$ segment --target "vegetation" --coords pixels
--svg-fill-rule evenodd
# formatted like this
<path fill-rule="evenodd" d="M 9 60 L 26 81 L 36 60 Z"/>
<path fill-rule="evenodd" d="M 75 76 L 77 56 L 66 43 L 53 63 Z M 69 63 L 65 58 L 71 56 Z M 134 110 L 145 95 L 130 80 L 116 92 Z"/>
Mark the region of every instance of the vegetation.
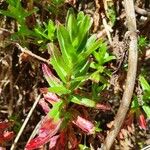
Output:
<path fill-rule="evenodd" d="M 66 1 L 62 0 L 42 1 L 11 0 L 7 0 L 0 3 L 1 34 L 0 71 L 1 69 L 0 82 L 0 103 L 2 107 L 0 107 L 0 140 L 1 148 L 6 149 L 24 149 L 28 150 L 35 149 L 78 149 L 83 150 L 103 148 L 107 147 L 107 141 L 108 133 L 115 125 L 117 111 L 125 103 L 121 100 L 126 90 L 128 77 L 126 77 L 132 65 L 130 58 L 131 57 L 130 46 L 132 42 L 132 34 L 128 33 L 130 29 L 126 22 L 127 15 L 123 17 L 126 11 L 123 4 L 119 1 L 98 2 L 94 1 Z M 140 36 L 135 35 L 138 40 L 133 47 L 137 47 L 139 53 L 137 70 L 135 84 L 133 80 L 134 91 L 128 89 L 128 94 L 131 94 L 132 102 L 128 100 L 130 107 L 126 105 L 127 115 L 124 110 L 118 118 L 122 118 L 122 114 L 126 116 L 121 127 L 117 129 L 119 133 L 117 139 L 114 143 L 114 149 L 129 149 L 142 148 L 149 144 L 148 139 L 149 131 L 148 120 L 150 117 L 150 85 L 148 61 L 149 59 L 149 38 L 146 34 L 147 30 L 145 26 L 146 22 L 142 20 L 143 24 L 139 23 L 143 15 L 135 9 L 137 14 L 137 26 Z M 142 7 L 144 11 L 148 12 L 144 9 L 145 5 L 143 1 Z M 133 5 L 140 7 L 137 1 Z M 149 15 L 145 15 L 148 21 Z"/>

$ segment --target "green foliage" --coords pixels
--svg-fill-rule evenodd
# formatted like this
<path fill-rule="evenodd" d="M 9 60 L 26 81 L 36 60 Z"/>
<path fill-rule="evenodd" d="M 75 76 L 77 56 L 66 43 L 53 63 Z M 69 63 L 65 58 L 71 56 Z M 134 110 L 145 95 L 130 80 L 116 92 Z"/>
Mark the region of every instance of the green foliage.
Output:
<path fill-rule="evenodd" d="M 54 5 L 58 5 L 63 4 L 65 0 L 52 0 L 52 2 Z"/>
<path fill-rule="evenodd" d="M 142 102 L 140 102 L 139 104 L 138 99 L 137 97 L 134 97 L 134 99 L 132 103 L 132 108 L 136 110 L 140 108 L 141 107 L 146 114 L 149 119 L 150 117 L 150 86 L 149 84 L 144 77 L 145 76 L 140 75 L 139 78 L 140 84 L 142 88 L 143 92 L 142 97 Z"/>
<path fill-rule="evenodd" d="M 79 144 L 79 149 L 82 150 L 90 150 L 90 148 L 85 145 Z"/>
<path fill-rule="evenodd" d="M 108 48 L 106 43 L 101 39 L 97 39 L 95 35 L 90 35 L 90 31 L 92 24 L 90 17 L 82 12 L 75 14 L 72 8 L 68 10 L 65 26 L 59 23 L 56 25 L 50 18 L 47 22 L 42 23 L 38 20 L 34 28 L 30 30 L 27 24 L 27 17 L 37 12 L 37 9 L 33 9 L 32 11 L 27 11 L 22 5 L 20 0 L 6 0 L 8 6 L 7 10 L 0 10 L 0 14 L 14 19 L 17 23 L 18 27 L 18 31 L 12 36 L 12 39 L 18 39 L 22 42 L 26 41 L 26 38 L 31 38 L 37 45 L 45 48 L 46 44 L 48 45 L 48 52 L 50 55 L 50 64 L 53 70 L 54 71 L 48 70 L 49 74 L 45 77 L 49 85 L 48 92 L 55 93 L 58 98 L 55 102 L 49 104 L 53 105 L 52 106 L 48 114 L 49 118 L 52 118 L 55 123 L 59 122 L 61 120 L 64 128 L 71 124 L 72 122 L 76 120 L 76 116 L 80 115 L 84 118 L 85 114 L 81 115 L 82 112 L 85 108 L 82 106 L 98 109 L 97 105 L 101 98 L 101 92 L 107 87 L 108 83 L 108 79 L 111 75 L 111 70 L 108 69 L 108 63 L 116 58 L 108 53 Z M 139 75 L 139 81 L 143 92 L 140 101 L 138 96 L 134 96 L 132 104 L 132 110 L 139 113 L 141 109 L 144 111 L 148 118 L 150 118 L 150 85 L 143 75 Z M 61 12 L 60 8 L 64 2 L 64 0 L 52 0 L 46 10 L 51 10 L 51 13 L 57 16 L 59 11 Z M 114 6 L 111 4 L 108 8 L 106 14 L 110 24 L 113 26 L 116 21 L 116 14 Z M 146 47 L 149 43 L 146 37 L 140 36 L 138 40 L 138 47 L 140 50 Z M 84 125 L 93 124 L 95 123 L 93 135 L 94 134 L 101 131 L 99 123 L 94 122 L 90 122 L 87 118 L 83 121 L 87 121 Z M 16 116 L 12 116 L 9 118 L 15 121 L 14 129 L 17 133 L 21 126 L 21 123 Z M 87 150 L 91 149 L 84 145 L 80 144 L 79 147 L 82 150 Z M 88 87 L 86 84 L 87 91 L 84 91 L 84 86 L 87 82 L 88 80 L 90 84 Z M 76 109 L 80 108 L 84 108 L 81 112 Z M 61 129 L 57 134 L 63 130 Z"/>
<path fill-rule="evenodd" d="M 65 26 L 60 24 L 56 26 L 56 32 L 57 32 L 56 36 L 58 40 L 58 46 L 53 42 L 48 43 L 48 51 L 50 55 L 50 63 L 56 73 L 57 77 L 53 75 L 52 71 L 44 64 L 43 64 L 42 68 L 46 79 L 49 85 L 48 91 L 57 94 L 59 97 L 60 101 L 56 102 L 55 103 L 49 113 L 50 118 L 54 118 L 55 121 L 59 120 L 63 117 L 62 129 L 66 128 L 68 124 L 73 119 L 77 117 L 80 112 L 72 107 L 70 108 L 70 104 L 74 103 L 76 107 L 79 105 L 87 107 L 99 109 L 99 92 L 105 88 L 107 81 L 102 74 L 110 75 L 109 71 L 103 65 L 116 58 L 114 56 L 110 56 L 107 51 L 107 45 L 101 40 L 97 40 L 95 35 L 90 36 L 89 31 L 92 24 L 90 17 L 81 12 L 79 12 L 76 16 L 71 8 L 68 12 L 67 18 Z M 79 127 L 84 130 L 84 127 L 90 134 L 94 134 L 101 131 L 100 127 L 98 122 L 94 127 L 93 123 L 79 116 Z M 88 94 L 83 91 L 83 87 L 84 83 L 88 80 L 95 79 L 94 74 L 100 76 L 96 83 L 91 81 L 92 91 L 92 95 Z M 95 60 L 91 63 L 90 57 L 93 56 Z M 42 36 L 47 38 L 48 37 L 42 34 L 45 32 L 39 32 Z M 102 84 L 100 87 L 98 83 L 101 80 Z M 91 65 L 93 70 L 94 71 L 89 71 Z M 80 145 L 80 149 L 85 149 L 85 148 Z M 80 124 L 80 121 L 85 122 Z M 102 82 L 102 81 L 102 77 L 104 81 L 106 82 Z M 77 90 L 80 93 L 76 93 Z"/>
<path fill-rule="evenodd" d="M 95 107 L 96 106 L 96 102 L 93 100 L 89 99 L 85 97 L 82 97 L 78 95 L 73 95 L 75 96 L 71 96 L 71 102 L 75 103 L 76 104 L 82 105 L 88 107 Z"/>
<path fill-rule="evenodd" d="M 60 80 L 58 83 L 58 79 L 52 75 L 46 78 L 50 86 L 48 89 L 49 91 L 57 94 L 70 103 L 70 102 L 88 107 L 96 107 L 97 101 L 99 96 L 99 92 L 105 88 L 107 83 L 107 79 L 105 79 L 104 75 L 110 76 L 110 71 L 106 69 L 104 65 L 115 58 L 114 56 L 110 56 L 107 51 L 107 45 L 101 40 L 97 40 L 95 35 L 90 36 L 89 31 L 92 24 L 90 17 L 86 15 L 85 16 L 83 12 L 79 12 L 76 16 L 72 9 L 68 11 L 65 27 L 64 25 L 59 25 L 56 27 L 57 32 L 57 36 L 60 48 L 60 49 L 52 42 L 48 44 L 48 51 L 51 56 L 50 63 L 53 67 L 56 72 Z M 88 97 L 84 94 L 81 96 L 74 94 L 74 91 L 78 89 L 82 91 L 82 85 L 89 79 L 96 81 L 96 83 L 103 82 L 101 83 L 105 85 L 98 86 L 100 85 L 93 83 L 92 86 L 92 92 L 93 92 L 92 96 Z M 90 56 L 93 56 L 95 60 L 91 64 Z M 89 72 L 90 66 L 94 72 Z"/>
<path fill-rule="evenodd" d="M 63 101 L 60 101 L 54 104 L 52 109 L 51 110 L 48 115 L 49 115 L 49 117 L 54 119 L 54 121 L 58 122 L 56 121 L 60 120 L 61 116 L 61 112 L 63 105 Z"/>
<path fill-rule="evenodd" d="M 102 97 L 100 97 L 100 92 L 102 92 L 107 86 L 107 81 L 105 81 L 105 84 L 99 85 L 99 83 L 95 83 L 95 81 L 92 85 L 92 99 L 96 100 L 94 101 L 100 101 L 98 100 Z M 101 81 L 102 81 L 102 79 L 100 80 L 100 78 L 97 78 Z M 104 80 L 103 81 L 104 83 Z"/>
<path fill-rule="evenodd" d="M 17 35 L 25 36 L 34 35 L 34 33 L 30 30 L 28 28 L 25 21 L 26 21 L 26 17 L 30 16 L 32 14 L 38 10 L 36 9 L 35 9 L 31 11 L 27 11 L 22 7 L 21 2 L 20 0 L 6 0 L 9 5 L 8 4 L 8 9 L 6 10 L 0 10 L 0 14 L 2 14 L 2 15 L 10 17 L 14 19 L 18 22 L 19 26 L 18 27 L 18 31 Z"/>
<path fill-rule="evenodd" d="M 150 85 L 149 84 L 143 76 L 141 75 L 139 78 L 140 83 L 143 90 L 143 103 L 142 107 L 148 118 L 150 118 L 150 104 L 149 106 L 150 102 Z"/>
<path fill-rule="evenodd" d="M 0 10 L 0 14 L 2 14 L 6 16 L 11 17 L 17 20 L 20 25 L 24 24 L 25 20 L 25 18 L 35 12 L 35 10 L 28 12 L 21 6 L 21 4 L 20 0 L 6 0 L 9 5 L 8 6 L 8 10 Z"/>
<path fill-rule="evenodd" d="M 107 47 L 106 43 L 101 40 L 96 38 L 96 35 L 90 35 L 90 29 L 92 25 L 92 22 L 89 16 L 84 14 L 83 12 L 79 12 L 76 16 L 72 8 L 68 11 L 65 25 L 59 24 L 55 25 L 53 21 L 49 19 L 48 23 L 37 24 L 33 30 L 29 29 L 26 23 L 26 17 L 30 16 L 31 14 L 36 12 L 36 8 L 35 10 L 29 12 L 24 9 L 21 4 L 21 0 L 7 0 L 8 6 L 8 10 L 0 10 L 0 14 L 5 15 L 12 18 L 16 20 L 18 24 L 18 32 L 13 35 L 14 39 L 22 37 L 25 42 L 25 38 L 31 37 L 35 41 L 42 46 L 48 45 L 48 52 L 50 55 L 50 64 L 54 70 L 52 72 L 46 65 L 42 67 L 46 79 L 49 85 L 48 92 L 54 93 L 59 97 L 55 102 L 51 103 L 52 107 L 48 115 L 52 120 L 49 121 L 54 121 L 54 125 L 62 121 L 65 126 L 73 120 L 77 122 L 79 111 L 68 107 L 74 103 L 75 106 L 79 105 L 91 108 L 99 109 L 97 106 L 99 98 L 99 94 L 107 85 L 107 80 L 104 76 L 110 76 L 111 72 L 107 69 L 105 65 L 116 57 L 110 55 L 107 51 Z M 83 121 L 84 125 L 80 124 L 78 126 L 85 131 L 84 128 L 88 130 L 86 131 L 91 134 L 101 131 L 99 128 L 99 123 L 97 123 L 95 127 L 94 124 L 88 120 L 84 119 L 84 115 L 78 118 Z M 91 84 L 92 92 L 88 94 L 83 90 L 83 86 L 86 82 L 92 80 Z M 52 0 L 52 4 L 56 7 L 62 4 L 65 0 Z M 88 149 L 81 146 L 80 144 L 80 149 Z M 79 94 L 75 92 L 79 90 Z M 47 141 L 47 139 L 42 141 Z"/>
<path fill-rule="evenodd" d="M 51 19 L 46 24 L 45 22 L 42 24 L 38 22 L 40 21 L 35 22 L 35 27 L 34 25 L 33 29 L 29 29 L 27 22 L 27 17 L 31 15 L 36 13 L 38 9 L 36 8 L 30 11 L 28 11 L 24 8 L 23 8 L 20 0 L 7 0 L 8 6 L 7 10 L 0 10 L 0 14 L 4 15 L 5 16 L 10 17 L 16 20 L 18 27 L 18 31 L 11 35 L 11 40 L 19 40 L 24 43 L 28 43 L 25 39 L 30 38 L 30 40 L 37 45 L 41 46 L 40 47 L 40 50 L 44 51 L 46 43 L 50 41 L 53 42 L 56 40 L 56 27 L 54 23 Z M 60 1 L 57 1 L 57 3 L 60 3 Z"/>
<path fill-rule="evenodd" d="M 116 19 L 116 14 L 114 6 L 111 4 L 108 8 L 107 13 L 106 14 L 110 21 L 113 27 L 114 23 L 115 25 Z"/>
<path fill-rule="evenodd" d="M 92 23 L 89 16 L 86 16 L 82 13 L 84 12 L 79 12 L 78 16 L 77 14 L 77 19 L 75 16 L 72 9 L 71 8 L 68 12 L 67 17 L 66 27 L 70 36 L 70 39 L 74 48 L 75 48 L 77 53 L 82 52 L 80 51 L 84 48 L 86 48 L 86 43 L 88 47 L 89 46 L 88 43 L 92 43 L 96 40 L 94 39 L 96 38 L 92 37 L 87 42 L 88 38 L 89 30 L 92 24 Z"/>
<path fill-rule="evenodd" d="M 94 82 L 99 83 L 97 82 L 101 82 L 105 84 L 107 83 L 107 82 L 106 78 L 103 76 L 110 76 L 110 71 L 107 69 L 106 68 L 104 65 L 108 62 L 116 58 L 115 57 L 115 56 L 108 55 L 110 54 L 107 51 L 107 47 L 106 43 L 101 40 L 100 48 L 96 51 L 93 52 L 93 55 L 95 59 L 95 61 L 91 63 L 90 67 L 96 70 L 91 76 L 91 78 Z"/>
<path fill-rule="evenodd" d="M 44 42 L 48 40 L 49 41 L 54 41 L 56 37 L 55 33 L 56 29 L 54 22 L 51 20 L 49 20 L 48 24 L 44 23 L 44 27 L 39 26 L 41 25 L 36 25 L 38 26 L 34 28 L 36 34 L 37 33 L 40 37 L 42 39 L 37 42 L 41 44 L 43 42 Z"/>
<path fill-rule="evenodd" d="M 21 123 L 21 119 L 20 119 L 15 115 L 13 115 L 9 117 L 9 120 L 14 122 L 13 131 L 15 131 L 15 133 L 18 133 L 20 129 L 22 124 Z"/>
<path fill-rule="evenodd" d="M 96 40 L 96 37 L 94 36 L 89 37 L 89 30 L 91 26 L 91 21 L 89 16 L 85 16 L 82 11 L 79 13 L 76 18 L 74 13 L 70 9 L 67 18 L 66 26 L 60 25 L 57 26 L 57 36 L 60 47 L 60 52 L 58 49 L 53 43 L 48 44 L 48 49 L 51 56 L 50 62 L 53 67 L 57 73 L 57 74 L 60 78 L 62 82 L 64 87 L 69 90 L 71 89 L 70 93 L 71 92 L 78 87 L 78 85 L 82 83 L 87 79 L 88 79 L 88 72 L 87 72 L 90 65 L 90 63 L 88 59 L 92 52 L 96 50 L 101 45 L 101 41 L 100 40 Z"/>
<path fill-rule="evenodd" d="M 141 36 L 138 38 L 138 48 L 141 48 L 139 49 L 146 47 L 147 46 L 149 42 L 148 43 L 147 37 Z"/>

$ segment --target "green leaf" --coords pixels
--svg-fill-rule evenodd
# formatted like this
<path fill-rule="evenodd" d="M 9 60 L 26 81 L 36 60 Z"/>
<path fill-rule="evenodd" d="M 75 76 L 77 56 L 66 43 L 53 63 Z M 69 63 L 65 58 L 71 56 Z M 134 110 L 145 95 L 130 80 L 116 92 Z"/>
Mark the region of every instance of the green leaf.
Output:
<path fill-rule="evenodd" d="M 146 91 L 150 92 L 150 86 L 146 80 L 141 74 L 139 77 L 139 80 L 141 84 L 143 90 Z"/>
<path fill-rule="evenodd" d="M 30 35 L 35 37 L 32 31 L 29 30 L 26 24 L 25 19 L 28 16 L 37 11 L 37 9 L 33 9 L 32 11 L 28 12 L 22 7 L 21 2 L 20 0 L 14 0 L 16 1 L 11 0 L 7 0 L 8 5 L 9 3 L 8 8 L 8 10 L 0 10 L 0 14 L 4 14 L 2 15 L 6 16 L 16 19 L 18 23 L 20 26 L 18 33 L 17 31 L 17 36 L 28 36 Z"/>
<path fill-rule="evenodd" d="M 142 107 L 148 118 L 150 118 L 150 106 L 146 105 L 143 105 Z"/>
<path fill-rule="evenodd" d="M 112 25 L 114 25 L 116 21 L 116 19 L 117 19 L 115 10 L 114 6 L 109 6 L 107 11 L 106 14 L 110 21 L 111 21 Z"/>
<path fill-rule="evenodd" d="M 100 92 L 106 88 L 106 84 L 104 84 L 100 86 L 99 83 L 93 83 L 92 86 L 92 99 L 94 99 L 97 103 L 100 99 L 100 95 L 99 97 Z"/>
<path fill-rule="evenodd" d="M 84 14 L 83 11 L 80 11 L 77 16 L 77 22 L 79 27 L 80 22 L 82 22 L 84 18 Z"/>
<path fill-rule="evenodd" d="M 4 10 L 0 10 L 0 14 L 2 14 L 2 15 L 10 17 L 15 18 L 15 17 L 11 12 Z"/>
<path fill-rule="evenodd" d="M 48 36 L 46 35 L 44 30 L 39 28 L 35 28 L 34 31 L 38 34 L 47 39 L 48 39 Z"/>
<path fill-rule="evenodd" d="M 140 49 L 146 47 L 149 43 L 148 39 L 146 39 L 148 38 L 143 36 L 143 35 L 141 36 L 139 36 L 138 41 L 138 48 Z"/>
<path fill-rule="evenodd" d="M 49 20 L 48 24 L 45 23 L 44 25 L 46 26 L 44 28 L 39 25 L 37 25 L 34 29 L 35 32 L 39 35 L 43 37 L 47 40 L 53 41 L 55 38 L 55 34 L 56 28 L 53 21 L 51 20 Z"/>
<path fill-rule="evenodd" d="M 98 65 L 102 65 L 106 63 L 107 62 L 108 62 L 113 59 L 115 59 L 115 56 L 109 56 L 109 53 L 107 53 L 107 47 L 106 42 L 105 44 L 102 40 L 100 46 L 100 47 L 98 51 L 99 52 L 94 51 L 93 54 L 96 59 L 96 60 L 98 63 Z"/>
<path fill-rule="evenodd" d="M 104 63 L 106 53 L 107 49 L 107 48 L 103 46 L 105 45 L 102 46 L 103 43 L 102 42 L 100 49 L 99 47 L 99 51 L 94 53 L 94 55 L 96 59 L 97 62 L 98 60 L 98 64 L 103 65 Z"/>
<path fill-rule="evenodd" d="M 85 145 L 79 144 L 79 150 L 92 150 L 90 148 Z"/>
<path fill-rule="evenodd" d="M 60 4 L 64 3 L 65 0 L 52 0 L 52 3 L 56 5 L 60 5 Z"/>
<path fill-rule="evenodd" d="M 87 49 L 85 47 L 85 49 L 82 53 L 78 55 L 78 58 L 75 63 L 74 66 L 73 71 L 74 69 L 75 74 L 79 72 L 79 71 L 83 66 L 86 62 L 87 58 L 89 57 L 92 52 L 98 48 L 99 48 L 100 44 L 101 44 L 100 41 L 101 40 L 99 40 L 95 42 L 90 45 Z"/>
<path fill-rule="evenodd" d="M 98 83 L 100 80 L 100 75 L 99 71 L 97 71 L 93 73 L 90 78 L 93 82 Z"/>
<path fill-rule="evenodd" d="M 55 93 L 59 95 L 65 94 L 69 94 L 71 91 L 67 89 L 62 85 L 58 85 L 60 86 L 56 86 L 48 88 L 48 91 L 54 93 Z"/>
<path fill-rule="evenodd" d="M 61 80 L 65 83 L 67 82 L 66 79 L 67 74 L 64 69 L 60 66 L 61 60 L 59 61 L 57 61 L 53 58 L 52 57 L 50 62 L 57 73 Z"/>
<path fill-rule="evenodd" d="M 72 8 L 68 10 L 67 16 L 66 27 L 69 33 L 72 44 L 74 40 L 77 35 L 77 29 L 78 31 L 77 26 L 77 20 L 76 20 L 74 12 Z"/>
<path fill-rule="evenodd" d="M 87 46 L 84 52 L 80 54 L 80 58 L 77 60 L 83 61 L 81 60 L 87 59 L 87 58 L 91 53 L 97 49 L 98 49 L 101 44 L 101 40 L 98 40 L 96 41 L 90 45 L 89 46 L 88 48 Z"/>
<path fill-rule="evenodd" d="M 74 96 L 72 96 L 70 101 L 74 103 L 88 107 L 95 107 L 96 106 L 96 102 L 90 99 L 76 95 Z"/>
<path fill-rule="evenodd" d="M 15 7 L 18 6 L 19 8 L 20 4 L 20 0 L 6 0 L 7 3 L 10 3 L 8 4 Z"/>
<path fill-rule="evenodd" d="M 106 63 L 112 60 L 116 59 L 116 57 L 114 56 L 108 56 L 110 55 L 106 56 L 108 53 L 106 53 L 104 63 Z"/>
<path fill-rule="evenodd" d="M 141 106 L 139 105 L 137 97 L 134 96 L 131 106 L 131 108 L 136 110 L 137 109 Z"/>
<path fill-rule="evenodd" d="M 150 101 L 150 92 L 149 91 L 145 91 L 143 97 L 143 101 L 146 102 Z"/>
<path fill-rule="evenodd" d="M 63 101 L 61 100 L 53 104 L 53 107 L 48 114 L 48 115 L 50 118 L 54 118 L 54 121 L 56 121 L 60 119 L 61 117 L 61 112 L 63 105 Z"/>
<path fill-rule="evenodd" d="M 96 132 L 99 132 L 103 130 L 100 128 L 99 129 L 100 123 L 101 122 L 96 122 L 95 129 Z"/>
<path fill-rule="evenodd" d="M 86 75 L 88 72 L 88 70 L 90 66 L 91 61 L 89 60 L 85 61 L 79 63 L 81 64 L 75 67 L 77 68 L 73 68 L 73 75 L 75 78 Z"/>
<path fill-rule="evenodd" d="M 92 45 L 92 44 L 96 42 L 96 38 L 97 39 L 95 34 L 94 34 L 88 38 L 85 46 L 86 49 Z"/>
<path fill-rule="evenodd" d="M 29 36 L 35 37 L 35 33 L 31 30 L 29 30 L 29 28 L 25 25 L 21 25 L 18 31 L 18 32 L 15 33 L 19 36 L 17 37 L 21 36 L 24 37 L 22 36 L 27 36 L 31 37 Z"/>
<path fill-rule="evenodd" d="M 54 40 L 55 36 L 55 32 L 56 28 L 53 21 L 51 20 L 49 20 L 47 28 L 48 32 L 48 39 L 52 41 Z"/>
<path fill-rule="evenodd" d="M 67 66 L 63 59 L 58 49 L 51 43 L 49 43 L 48 46 L 48 50 L 51 56 L 50 62 L 57 73 L 58 75 L 64 83 L 66 83 L 66 79 L 68 72 L 69 74 L 70 69 L 68 65 Z"/>
<path fill-rule="evenodd" d="M 91 28 L 92 22 L 89 16 L 85 15 L 87 16 L 84 16 L 83 20 L 78 23 L 78 36 L 76 44 L 75 48 L 76 46 L 77 50 L 83 42 L 84 39 L 87 35 L 90 28 Z"/>
<path fill-rule="evenodd" d="M 42 64 L 42 68 L 44 75 L 45 78 L 51 87 L 60 86 L 58 85 L 62 84 L 60 80 L 54 76 L 50 69 L 51 68 L 47 68 L 49 67 L 45 64 Z"/>
<path fill-rule="evenodd" d="M 71 67 L 72 69 L 72 61 L 76 59 L 76 57 L 77 57 L 75 53 L 75 49 L 73 47 L 71 43 L 71 40 L 68 32 L 65 28 L 65 27 L 61 25 L 58 27 L 57 34 L 57 35 L 59 43 L 61 50 L 62 56 L 67 65 Z"/>
<path fill-rule="evenodd" d="M 87 75 L 77 77 L 72 79 L 71 82 L 70 90 L 72 91 L 82 84 L 84 82 L 89 79 L 90 75 L 91 74 L 87 74 Z"/>

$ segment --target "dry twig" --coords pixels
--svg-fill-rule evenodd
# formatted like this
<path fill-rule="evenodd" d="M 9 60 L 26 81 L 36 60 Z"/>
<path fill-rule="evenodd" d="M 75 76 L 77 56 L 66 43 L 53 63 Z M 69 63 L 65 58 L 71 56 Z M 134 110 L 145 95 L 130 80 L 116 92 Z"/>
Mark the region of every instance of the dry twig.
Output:
<path fill-rule="evenodd" d="M 99 0 L 95 0 L 96 9 L 93 15 L 93 21 L 94 27 L 93 32 L 96 32 L 98 28 L 99 24 L 100 16 L 99 14 L 100 8 Z"/>
<path fill-rule="evenodd" d="M 112 44 L 112 40 L 110 32 L 114 31 L 112 29 L 108 24 L 104 15 L 105 14 L 101 14 L 102 18 L 102 22 L 106 32 L 110 45 Z"/>
<path fill-rule="evenodd" d="M 126 82 L 125 89 L 123 95 L 123 99 L 122 97 L 121 103 L 116 116 L 114 122 L 113 126 L 111 130 L 108 134 L 105 140 L 104 145 L 104 150 L 110 150 L 114 142 L 114 141 L 120 130 L 122 125 L 125 118 L 130 105 L 133 93 L 135 83 L 137 67 L 137 56 L 138 58 L 137 49 L 137 37 L 136 30 L 137 32 L 135 13 L 134 8 L 134 4 L 133 0 L 124 0 L 126 14 L 128 29 L 130 41 L 129 46 L 129 52 L 128 65 L 128 69 Z"/>
<path fill-rule="evenodd" d="M 10 150 L 15 150 L 16 145 L 25 128 L 25 127 L 27 124 L 33 112 L 41 97 L 41 95 L 39 95 L 35 101 L 33 105 L 26 118 L 18 133 L 18 134 L 15 139 L 12 145 Z"/>
<path fill-rule="evenodd" d="M 139 14 L 141 15 L 150 17 L 150 12 L 149 12 L 144 9 L 140 8 L 136 6 L 135 7 L 135 11 Z"/>
<path fill-rule="evenodd" d="M 41 119 L 34 129 L 29 138 L 26 144 L 28 144 L 32 138 L 34 138 L 38 132 L 41 124 Z"/>
<path fill-rule="evenodd" d="M 49 60 L 43 58 L 33 53 L 25 48 L 21 47 L 18 43 L 14 44 L 18 47 L 17 48 L 21 50 L 22 52 L 27 54 L 32 57 L 37 59 L 38 60 L 43 62 L 49 64 Z"/>

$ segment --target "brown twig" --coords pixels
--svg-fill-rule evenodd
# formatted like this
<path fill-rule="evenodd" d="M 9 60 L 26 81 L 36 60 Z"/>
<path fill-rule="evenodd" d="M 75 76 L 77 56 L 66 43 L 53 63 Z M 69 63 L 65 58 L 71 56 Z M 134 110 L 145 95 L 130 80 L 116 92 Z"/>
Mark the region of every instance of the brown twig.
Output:
<path fill-rule="evenodd" d="M 14 96 L 13 89 L 14 89 L 13 86 L 14 84 L 12 70 L 12 64 L 13 66 L 12 61 L 12 57 L 10 57 L 10 99 L 9 97 L 10 101 L 9 99 L 8 109 L 8 113 L 10 117 L 13 113 L 13 105 L 14 99 L 13 94 Z"/>
<path fill-rule="evenodd" d="M 25 48 L 21 47 L 18 43 L 15 43 L 15 44 L 19 50 L 20 49 L 23 53 L 25 53 L 29 55 L 34 58 L 36 58 L 36 59 L 45 63 L 49 64 L 49 60 L 48 60 L 37 55 L 33 53 Z"/>
<path fill-rule="evenodd" d="M 106 36 L 106 30 L 104 29 L 100 31 L 96 34 L 97 39 L 102 38 Z"/>
<path fill-rule="evenodd" d="M 128 28 L 130 34 L 129 35 L 130 40 L 129 47 L 129 52 L 128 65 L 128 69 L 126 83 L 125 88 L 121 102 L 121 103 L 116 116 L 114 122 L 113 126 L 111 130 L 108 134 L 105 140 L 103 148 L 105 150 L 110 150 L 114 142 L 114 141 L 120 130 L 122 125 L 125 118 L 130 105 L 133 93 L 135 83 L 137 67 L 137 56 L 138 58 L 137 49 L 137 36 L 136 32 L 137 30 L 136 25 L 136 21 L 134 8 L 134 4 L 133 0 L 124 0 L 125 9 Z"/>
<path fill-rule="evenodd" d="M 100 7 L 99 0 L 93 0 L 95 1 L 96 9 L 93 15 L 93 21 L 94 27 L 93 32 L 96 32 L 98 28 L 99 24 L 100 17 L 99 10 L 100 12 Z"/>

